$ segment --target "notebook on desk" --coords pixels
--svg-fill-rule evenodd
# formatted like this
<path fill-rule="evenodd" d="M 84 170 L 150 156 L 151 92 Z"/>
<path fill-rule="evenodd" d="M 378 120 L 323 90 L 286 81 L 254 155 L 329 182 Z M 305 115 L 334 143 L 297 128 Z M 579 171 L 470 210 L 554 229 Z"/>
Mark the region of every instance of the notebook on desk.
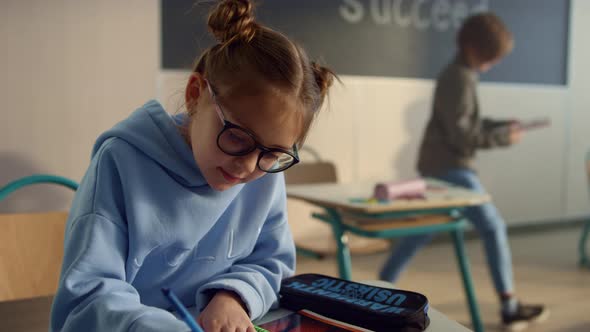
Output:
<path fill-rule="evenodd" d="M 266 323 L 258 325 L 262 328 L 270 332 L 351 332 L 372 332 L 369 330 L 365 329 L 339 321 L 332 319 L 323 316 L 307 310 L 301 310 L 298 312 L 294 312 Z"/>

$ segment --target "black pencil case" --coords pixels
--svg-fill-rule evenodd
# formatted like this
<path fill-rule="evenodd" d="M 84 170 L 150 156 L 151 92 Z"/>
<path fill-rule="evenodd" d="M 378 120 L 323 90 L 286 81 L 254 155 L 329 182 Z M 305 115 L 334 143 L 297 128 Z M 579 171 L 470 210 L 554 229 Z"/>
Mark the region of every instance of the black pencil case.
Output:
<path fill-rule="evenodd" d="M 280 303 L 282 307 L 295 311 L 306 309 L 327 317 L 374 331 L 420 332 L 425 330 L 430 322 L 428 315 L 429 304 L 426 296 L 415 292 L 373 286 L 318 274 L 302 274 L 282 280 L 280 292 Z"/>

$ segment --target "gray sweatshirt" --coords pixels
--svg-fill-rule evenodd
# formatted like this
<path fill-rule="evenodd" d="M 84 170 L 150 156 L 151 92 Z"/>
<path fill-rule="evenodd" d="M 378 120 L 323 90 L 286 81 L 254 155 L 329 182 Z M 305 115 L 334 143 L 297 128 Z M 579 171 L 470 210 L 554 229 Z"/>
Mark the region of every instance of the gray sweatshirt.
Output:
<path fill-rule="evenodd" d="M 509 145 L 509 127 L 510 121 L 499 121 L 481 118 L 476 93 L 476 88 L 478 81 L 478 75 L 476 71 L 468 67 L 461 57 L 456 57 L 439 75 L 437 79 L 431 115 L 425 131 L 419 152 L 417 167 L 419 172 L 424 176 L 438 176 L 452 169 L 461 168 L 473 169 L 473 161 L 477 149 Z"/>

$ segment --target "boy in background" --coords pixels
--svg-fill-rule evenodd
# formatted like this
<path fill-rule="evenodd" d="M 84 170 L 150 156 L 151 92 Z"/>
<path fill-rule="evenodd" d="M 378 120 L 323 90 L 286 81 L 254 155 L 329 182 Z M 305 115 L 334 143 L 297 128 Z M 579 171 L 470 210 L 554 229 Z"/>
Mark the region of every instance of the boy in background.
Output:
<path fill-rule="evenodd" d="M 481 117 L 476 92 L 478 73 L 487 71 L 513 49 L 513 39 L 511 33 L 496 15 L 489 13 L 480 13 L 466 19 L 457 35 L 458 52 L 456 57 L 440 74 L 437 80 L 432 111 L 420 148 L 417 169 L 423 177 L 432 177 L 480 192 L 486 192 L 472 166 L 477 149 L 509 146 L 521 141 L 522 131 L 519 121 L 510 120 L 492 120 Z M 524 329 L 532 322 L 544 320 L 548 315 L 548 310 L 542 305 L 525 305 L 515 297 L 511 257 L 505 222 L 493 204 L 489 203 L 466 209 L 465 215 L 481 236 L 495 288 L 500 299 L 502 324 L 509 330 L 516 331 Z M 408 263 L 418 250 L 433 238 L 429 235 L 404 238 L 400 241 L 385 264 L 380 274 L 381 280 L 395 281 Z"/>

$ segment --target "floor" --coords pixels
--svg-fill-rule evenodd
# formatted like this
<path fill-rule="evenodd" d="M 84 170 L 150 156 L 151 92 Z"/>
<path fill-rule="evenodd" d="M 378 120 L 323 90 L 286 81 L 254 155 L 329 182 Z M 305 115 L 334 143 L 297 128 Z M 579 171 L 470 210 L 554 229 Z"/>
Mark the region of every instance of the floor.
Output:
<path fill-rule="evenodd" d="M 580 228 L 571 228 L 560 231 L 540 232 L 510 235 L 515 273 L 516 292 L 525 302 L 546 304 L 551 309 L 551 316 L 545 323 L 530 327 L 527 331 L 544 332 L 554 331 L 565 332 L 590 332 L 590 268 L 582 269 L 577 266 L 577 248 Z M 417 255 L 396 285 L 397 288 L 417 291 L 426 295 L 433 306 L 446 315 L 464 325 L 470 327 L 470 319 L 452 246 L 449 241 L 437 241 L 426 248 Z M 486 331 L 501 331 L 499 323 L 498 302 L 489 277 L 480 241 L 476 240 L 467 240 L 467 250 L 470 260 L 476 293 Z M 385 253 L 353 257 L 353 279 L 358 280 L 375 280 L 378 269 L 386 257 Z M 337 273 L 334 258 L 327 262 L 304 258 L 299 260 L 298 273 L 312 272 L 333 275 Z"/>
<path fill-rule="evenodd" d="M 579 228 L 570 228 L 524 234 L 510 234 L 514 263 L 517 292 L 521 298 L 530 303 L 545 303 L 550 309 L 552 314 L 549 320 L 542 324 L 532 327 L 527 331 L 544 332 L 554 331 L 565 332 L 590 332 L 590 269 L 582 269 L 577 266 L 577 243 L 579 235 Z M 452 247 L 449 241 L 436 241 L 418 254 L 407 271 L 397 283 L 398 288 L 417 291 L 427 295 L 432 305 L 447 316 L 469 327 L 469 317 Z M 51 303 L 51 297 L 33 300 L 5 303 L 0 303 L 0 332 L 47 332 L 49 310 Z M 497 300 L 492 288 L 479 240 L 473 239 L 467 241 L 467 251 L 469 255 L 478 299 L 486 331 L 500 331 Z M 357 255 L 353 257 L 353 279 L 358 280 L 374 280 L 380 265 L 386 257 L 386 253 Z M 336 266 L 335 259 L 329 257 L 320 261 L 309 258 L 301 257 L 298 261 L 298 273 L 310 272 L 336 275 Z"/>

